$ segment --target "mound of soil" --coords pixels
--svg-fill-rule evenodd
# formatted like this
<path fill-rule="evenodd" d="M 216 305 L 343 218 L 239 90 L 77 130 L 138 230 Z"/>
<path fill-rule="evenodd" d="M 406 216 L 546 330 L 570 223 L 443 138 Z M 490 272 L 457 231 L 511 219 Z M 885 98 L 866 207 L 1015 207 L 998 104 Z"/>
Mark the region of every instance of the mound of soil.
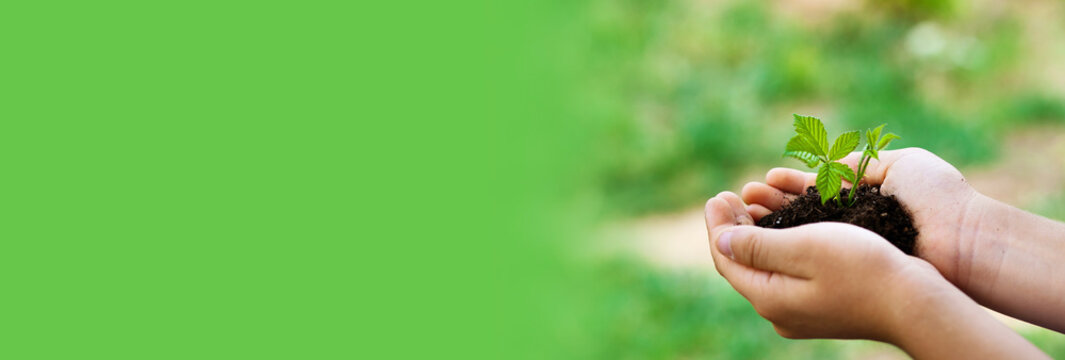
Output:
<path fill-rule="evenodd" d="M 850 207 L 840 207 L 831 200 L 822 206 L 819 194 L 815 187 L 809 187 L 806 192 L 788 203 L 780 210 L 765 216 L 758 221 L 756 225 L 767 228 L 788 228 L 811 223 L 830 221 L 853 224 L 875 232 L 909 255 L 913 255 L 916 237 L 918 233 L 907 210 L 892 196 L 885 196 L 879 193 L 879 186 L 871 186 L 863 184 L 858 188 L 856 203 Z M 843 189 L 842 194 L 848 194 L 851 189 Z"/>

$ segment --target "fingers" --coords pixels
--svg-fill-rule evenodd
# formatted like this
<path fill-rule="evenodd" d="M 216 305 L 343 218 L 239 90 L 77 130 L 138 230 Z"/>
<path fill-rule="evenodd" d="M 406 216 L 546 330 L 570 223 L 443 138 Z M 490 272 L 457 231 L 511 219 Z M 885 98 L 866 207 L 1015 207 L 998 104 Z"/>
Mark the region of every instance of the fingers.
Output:
<path fill-rule="evenodd" d="M 803 194 L 806 188 L 816 184 L 816 174 L 788 168 L 774 168 L 767 173 L 766 184 L 787 194 Z M 882 151 L 878 153 L 879 159 L 870 159 L 863 179 L 867 184 L 879 185 L 883 183 L 892 165 L 897 161 L 905 156 L 919 154 L 927 154 L 932 157 L 936 157 L 926 150 L 918 148 L 908 148 L 898 150 Z M 857 172 L 861 158 L 863 152 L 853 152 L 839 161 L 847 165 Z"/>
<path fill-rule="evenodd" d="M 757 204 L 751 204 L 747 206 L 747 211 L 755 222 L 759 221 L 761 218 L 773 212 L 765 207 L 761 205 Z"/>
<path fill-rule="evenodd" d="M 740 199 L 734 193 L 728 192 L 723 192 L 707 201 L 705 208 L 705 218 L 711 250 L 713 255 L 714 242 L 718 235 L 730 228 L 740 225 L 754 225 L 754 220 L 747 212 L 746 207 Z M 718 260 L 715 255 L 715 265 L 721 273 L 721 271 Z"/>
<path fill-rule="evenodd" d="M 848 166 L 857 174 L 859 170 L 862 152 L 853 152 L 839 161 Z M 858 181 L 867 183 L 865 184 L 878 185 L 882 183 L 882 178 L 875 181 L 870 175 L 870 170 L 874 167 L 874 163 L 879 164 L 878 159 L 870 158 L 863 178 Z M 883 156 L 885 152 L 879 155 Z"/>
<path fill-rule="evenodd" d="M 719 193 L 718 197 L 724 199 L 729 204 L 730 208 L 733 213 L 735 221 L 735 225 L 753 225 L 754 223 L 753 217 L 747 212 L 746 206 L 739 196 L 731 192 L 726 192 Z"/>
<path fill-rule="evenodd" d="M 731 225 L 735 225 L 735 215 L 731 208 L 730 204 L 719 196 L 716 196 L 708 200 L 705 207 L 705 217 L 708 233 L 714 235 L 715 231 L 719 231 L 724 227 Z"/>
<path fill-rule="evenodd" d="M 717 250 L 715 244 L 720 234 L 730 228 L 736 226 L 736 221 L 735 213 L 728 202 L 719 195 L 712 198 L 706 203 L 705 210 L 705 219 L 711 251 L 715 266 L 719 272 L 723 275 L 728 271 L 723 269 L 725 260 Z"/>
<path fill-rule="evenodd" d="M 718 272 L 742 295 L 753 302 L 784 298 L 801 286 L 800 281 L 806 281 L 795 277 L 752 268 L 731 260 L 721 253 L 717 245 L 721 234 L 738 227 L 742 224 L 753 219 L 747 220 L 737 214 L 744 212 L 744 208 L 736 195 L 727 192 L 710 199 L 706 205 L 706 224 L 710 241 L 711 253 Z M 741 206 L 735 208 L 736 203 Z"/>
<path fill-rule="evenodd" d="M 766 184 L 783 192 L 793 194 L 803 194 L 808 186 L 814 186 L 816 182 L 816 174 L 787 168 L 774 168 L 769 171 L 766 176 Z"/>
<path fill-rule="evenodd" d="M 716 245 L 721 253 L 735 262 L 755 269 L 780 273 L 802 278 L 808 278 L 812 276 L 810 251 L 814 250 L 807 239 L 808 235 L 804 229 L 769 229 L 747 226 L 741 226 L 727 229 L 719 234 Z"/>
<path fill-rule="evenodd" d="M 752 182 L 745 185 L 741 191 L 742 199 L 746 203 L 759 205 L 763 208 L 772 211 L 777 211 L 781 209 L 786 202 L 794 198 L 794 194 L 787 194 L 775 187 L 762 183 Z M 759 219 L 763 214 L 758 216 L 754 216 L 755 220 Z M 756 214 L 751 212 L 752 216 Z"/>
<path fill-rule="evenodd" d="M 707 201 L 705 208 L 705 218 L 708 234 L 713 239 L 718 234 L 728 228 L 739 225 L 754 225 L 754 218 L 747 212 L 747 207 L 743 202 L 736 194 L 725 191 Z"/>
<path fill-rule="evenodd" d="M 879 159 L 871 158 L 868 163 L 864 177 L 864 181 L 869 184 L 875 185 L 879 185 L 883 183 L 891 167 L 896 161 L 905 156 L 924 152 L 927 153 L 926 150 L 918 148 L 907 148 L 898 150 L 882 151 L 878 153 Z M 849 165 L 857 172 L 862 153 L 860 152 L 853 152 L 839 162 Z"/>

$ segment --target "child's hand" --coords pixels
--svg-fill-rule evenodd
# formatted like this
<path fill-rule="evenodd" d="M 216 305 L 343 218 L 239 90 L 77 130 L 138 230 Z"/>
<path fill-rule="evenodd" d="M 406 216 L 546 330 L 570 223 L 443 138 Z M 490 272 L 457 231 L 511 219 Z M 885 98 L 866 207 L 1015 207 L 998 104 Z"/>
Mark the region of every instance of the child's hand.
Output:
<path fill-rule="evenodd" d="M 817 223 L 789 229 L 768 229 L 752 226 L 754 220 L 738 196 L 727 192 L 707 201 L 706 219 L 712 254 L 717 271 L 739 292 L 750 301 L 758 313 L 771 322 L 780 335 L 790 338 L 860 338 L 884 341 L 897 345 L 916 358 L 1046 358 L 1035 347 L 994 319 L 940 275 L 932 266 L 918 258 L 907 256 L 875 233 L 855 226 L 839 223 Z"/>
<path fill-rule="evenodd" d="M 975 191 L 956 168 L 928 151 L 916 148 L 880 152 L 880 160 L 871 160 L 864 181 L 880 186 L 882 194 L 893 195 L 910 211 L 919 234 L 915 249 L 916 255 L 932 264 L 943 276 L 978 302 L 999 312 L 1046 327 L 1065 332 L 1065 302 L 1065 283 L 1058 274 L 1065 274 L 1065 224 L 1047 219 L 996 201 Z M 750 204 L 747 208 L 753 218 L 757 219 L 780 208 L 784 202 L 814 184 L 816 175 L 791 169 L 777 168 L 768 172 L 765 183 L 749 183 L 742 189 L 743 199 Z M 854 168 L 860 154 L 853 153 L 842 161 Z"/>
<path fill-rule="evenodd" d="M 930 262 L 950 281 L 957 284 L 967 282 L 969 259 L 973 255 L 970 248 L 962 246 L 966 215 L 971 217 L 987 210 L 973 201 L 979 196 L 956 168 L 928 151 L 916 148 L 879 152 L 880 161 L 872 159 L 866 171 L 865 182 L 881 186 L 881 192 L 886 195 L 894 195 L 911 213 L 915 226 L 919 232 L 915 249 L 916 255 Z M 773 211 L 779 210 L 786 199 L 792 198 L 814 184 L 816 174 L 785 168 L 777 168 L 769 171 L 766 177 L 766 183 L 749 183 L 743 188 L 742 197 L 749 204 L 752 216 L 757 219 Z M 841 161 L 854 169 L 861 153 L 853 153 Z"/>
<path fill-rule="evenodd" d="M 895 337 L 894 330 L 902 326 L 909 288 L 924 284 L 936 284 L 935 279 L 940 279 L 939 286 L 951 287 L 929 264 L 919 259 L 907 256 L 875 233 L 855 226 L 839 223 L 818 223 L 784 230 L 767 229 L 751 226 L 753 219 L 745 210 L 740 198 L 731 193 L 724 193 L 707 202 L 707 223 L 715 265 L 732 286 L 752 303 L 758 313 L 773 323 L 778 333 L 786 338 L 860 338 L 890 341 Z"/>

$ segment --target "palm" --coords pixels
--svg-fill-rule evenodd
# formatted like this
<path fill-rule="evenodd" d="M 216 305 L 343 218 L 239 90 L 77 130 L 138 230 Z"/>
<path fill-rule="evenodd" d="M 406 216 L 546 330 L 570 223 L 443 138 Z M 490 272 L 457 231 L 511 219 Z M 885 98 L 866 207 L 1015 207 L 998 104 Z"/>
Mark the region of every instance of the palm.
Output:
<path fill-rule="evenodd" d="M 894 195 L 911 213 L 916 227 L 920 233 L 917 242 L 917 255 L 933 264 L 949 279 L 954 279 L 956 274 L 959 234 L 968 205 L 976 193 L 958 170 L 948 163 L 931 153 L 920 149 L 906 149 L 889 165 L 883 172 L 881 191 L 887 195 Z"/>
<path fill-rule="evenodd" d="M 886 195 L 893 195 L 910 211 L 919 234 L 917 241 L 916 254 L 934 265 L 946 278 L 954 280 L 958 266 L 959 233 L 970 202 L 977 195 L 958 170 L 945 161 L 924 149 L 911 148 L 899 150 L 881 152 L 880 161 L 872 160 L 864 182 L 881 185 L 881 192 Z M 751 214 L 758 217 L 779 209 L 786 199 L 802 191 L 813 183 L 816 175 L 789 169 L 773 169 L 767 175 L 766 183 L 751 183 L 743 188 L 743 200 L 751 205 Z M 853 167 L 859 158 L 855 153 L 842 161 Z"/>

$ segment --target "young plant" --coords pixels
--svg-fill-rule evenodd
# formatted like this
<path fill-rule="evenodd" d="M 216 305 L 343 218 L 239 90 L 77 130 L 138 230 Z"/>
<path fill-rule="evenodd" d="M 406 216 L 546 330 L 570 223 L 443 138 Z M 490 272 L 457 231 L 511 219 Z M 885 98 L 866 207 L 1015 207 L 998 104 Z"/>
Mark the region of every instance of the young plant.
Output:
<path fill-rule="evenodd" d="M 874 158 L 879 160 L 878 154 L 880 150 L 884 149 L 890 142 L 901 137 L 891 133 L 881 136 L 882 130 L 886 124 L 883 124 L 872 130 L 866 130 L 866 136 L 867 142 L 859 163 L 858 171 L 856 175 L 856 179 L 862 179 L 869 163 L 870 159 Z M 848 206 L 853 205 L 855 201 L 856 190 L 858 187 L 858 183 L 852 181 L 852 186 L 848 198 Z"/>
<path fill-rule="evenodd" d="M 878 158 L 878 152 L 899 136 L 889 133 L 881 138 L 882 125 L 866 132 L 867 144 L 860 161 L 857 175 L 848 165 L 837 162 L 856 149 L 860 141 L 860 131 L 845 132 L 835 139 L 829 148 L 827 131 L 819 118 L 795 114 L 794 128 L 797 134 L 787 144 L 784 156 L 793 157 L 804 162 L 811 168 L 817 168 L 816 187 L 820 194 L 822 205 L 832 199 L 840 206 L 849 206 L 854 204 L 858 182 L 863 177 L 870 158 Z M 853 184 L 845 203 L 841 198 L 842 180 L 846 180 Z"/>

